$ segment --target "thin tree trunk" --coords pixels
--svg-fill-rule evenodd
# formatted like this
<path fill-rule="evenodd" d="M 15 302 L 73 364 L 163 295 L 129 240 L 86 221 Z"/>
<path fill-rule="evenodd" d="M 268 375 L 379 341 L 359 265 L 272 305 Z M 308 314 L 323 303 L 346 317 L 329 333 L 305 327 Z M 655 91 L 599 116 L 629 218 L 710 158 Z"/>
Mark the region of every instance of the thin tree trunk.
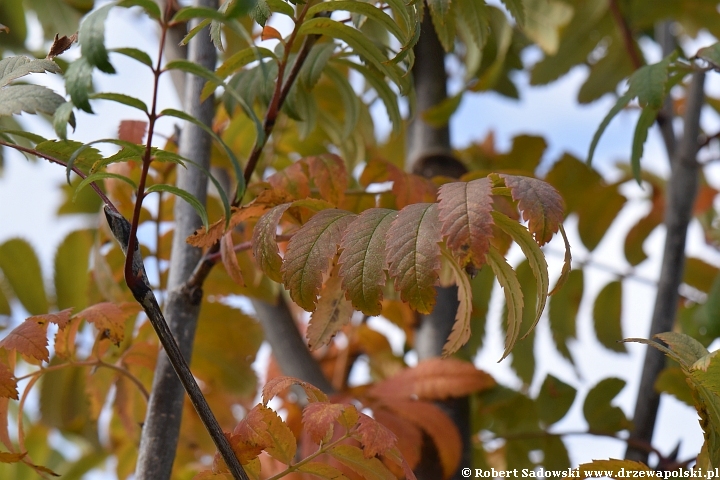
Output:
<path fill-rule="evenodd" d="M 667 188 L 667 204 L 664 221 L 666 237 L 660 277 L 649 336 L 673 330 L 679 298 L 678 289 L 682 278 L 685 260 L 685 248 L 688 225 L 692 217 L 692 209 L 697 195 L 699 166 L 696 157 L 699 146 L 698 142 L 700 115 L 704 99 L 704 72 L 700 71 L 693 74 L 687 93 L 683 138 L 671 160 L 671 173 Z M 635 426 L 629 438 L 651 443 L 660 399 L 659 395 L 654 389 L 656 380 L 665 365 L 665 356 L 656 349 L 647 348 L 633 421 Z M 647 463 L 648 453 L 629 447 L 626 452 L 626 458 Z"/>
<path fill-rule="evenodd" d="M 435 127 L 424 122 L 420 116 L 422 112 L 447 98 L 445 60 L 445 53 L 433 27 L 430 14 L 427 10 L 423 20 L 420 38 L 415 48 L 416 61 L 412 71 L 416 95 L 415 115 L 408 128 L 406 168 L 419 174 L 457 176 L 459 162 L 451 157 L 450 135 L 448 126 Z M 440 356 L 445 342 L 452 329 L 458 307 L 457 287 L 437 287 L 437 303 L 432 313 L 428 315 L 420 315 L 415 337 L 415 346 L 420 360 Z M 471 464 L 469 399 L 462 397 L 437 403 L 451 418 L 459 430 L 463 443 L 463 452 L 460 465 L 467 466 Z M 424 448 L 421 463 L 416 469 L 418 480 L 435 480 L 442 477 L 442 470 L 438 459 L 429 448 Z M 429 157 L 433 157 L 433 165 L 423 163 Z M 463 478 L 458 471 L 452 478 L 457 479 Z"/>
<path fill-rule="evenodd" d="M 178 441 L 184 398 L 184 390 L 165 354 L 161 353 L 158 359 L 145 421 L 143 428 L 136 474 L 137 480 L 161 480 L 170 478 Z M 190 362 L 196 326 L 203 294 L 201 289 L 190 290 L 181 288 L 200 260 L 202 251 L 185 243 L 185 239 L 201 225 L 200 219 L 191 206 L 181 199 L 177 199 L 174 210 L 175 226 L 168 283 L 168 293 L 165 316 L 185 358 Z M 183 129 L 180 140 L 179 154 L 209 168 L 211 138 L 201 129 L 189 123 Z M 215 113 L 212 100 L 199 103 L 200 93 L 205 81 L 199 77 L 187 75 L 184 103 L 187 113 L 210 126 Z M 204 174 L 189 164 L 186 169 L 179 167 L 177 186 L 193 195 L 204 204 L 206 198 L 207 180 Z M 203 31 L 190 42 L 189 53 L 190 60 L 212 70 L 216 62 L 216 52 L 207 32 Z M 217 0 L 196 0 L 195 5 L 217 9 Z"/>

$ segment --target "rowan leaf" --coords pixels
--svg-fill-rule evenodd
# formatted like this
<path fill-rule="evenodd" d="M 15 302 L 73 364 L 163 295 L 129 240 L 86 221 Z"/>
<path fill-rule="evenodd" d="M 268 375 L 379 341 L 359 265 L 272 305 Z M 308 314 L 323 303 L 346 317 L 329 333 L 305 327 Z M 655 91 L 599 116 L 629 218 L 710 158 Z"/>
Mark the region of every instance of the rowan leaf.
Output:
<path fill-rule="evenodd" d="M 0 398 L 10 398 L 16 400 L 18 400 L 17 380 L 12 370 L 4 363 L 0 362 Z"/>
<path fill-rule="evenodd" d="M 644 144 L 647 139 L 648 132 L 650 128 L 654 123 L 660 109 L 645 107 L 642 111 L 638 119 L 634 133 L 631 152 L 631 165 L 633 176 L 640 186 L 642 181 L 641 174 L 640 160 L 643 154 Z"/>
<path fill-rule="evenodd" d="M 366 480 L 396 480 L 396 478 L 382 463 L 378 458 L 366 458 L 362 450 L 357 447 L 349 445 L 337 445 L 328 450 L 327 453 L 357 474 L 362 478 Z"/>
<path fill-rule="evenodd" d="M 303 160 L 308 166 L 310 176 L 317 187 L 321 197 L 336 206 L 341 205 L 348 185 L 348 179 L 344 161 L 339 156 L 332 154 L 317 155 L 319 156 L 308 157 Z"/>
<path fill-rule="evenodd" d="M 510 236 L 521 248 L 526 257 L 531 268 L 536 281 L 537 290 L 536 305 L 536 315 L 531 326 L 529 328 L 528 333 L 536 326 L 544 310 L 548 296 L 549 286 L 548 269 L 546 260 L 542 252 L 534 241 L 526 228 L 501 213 L 493 211 L 492 216 L 494 223 Z"/>
<path fill-rule="evenodd" d="M 660 374 L 657 379 L 654 386 L 655 390 L 660 393 L 667 393 L 689 406 L 694 408 L 695 402 L 692 393 L 692 389 L 688 384 L 687 377 L 681 367 L 666 367 Z"/>
<path fill-rule="evenodd" d="M 396 446 L 398 440 L 395 434 L 376 420 L 362 413 L 359 416 L 356 433 L 363 447 L 364 457 L 369 458 L 385 455 L 388 451 Z"/>
<path fill-rule="evenodd" d="M 493 234 L 492 229 L 493 220 L 491 214 L 492 207 L 491 184 L 489 178 L 484 178 L 467 182 L 454 182 L 445 184 L 440 187 L 438 195 L 438 209 L 442 235 L 446 238 L 446 244 L 457 259 L 459 264 L 468 270 L 471 275 L 482 267 L 486 261 L 485 257 L 490 245 L 490 240 Z"/>
<path fill-rule="evenodd" d="M 123 47 L 125 48 L 120 48 L 112 49 L 111 52 L 117 53 L 126 56 L 135 60 L 151 68 L 153 68 L 152 58 L 145 52 L 136 48 Z"/>
<path fill-rule="evenodd" d="M 367 391 L 368 395 L 390 402 L 415 398 L 422 400 L 442 400 L 466 396 L 472 393 L 488 389 L 495 385 L 494 379 L 487 373 L 476 368 L 472 363 L 453 358 L 431 358 L 419 362 L 415 367 L 402 369 L 399 373 L 372 385 Z"/>
<path fill-rule="evenodd" d="M 340 266 L 339 275 L 342 279 L 343 285 L 353 306 L 367 315 L 379 315 L 382 310 L 383 287 L 386 280 L 387 261 L 385 255 L 386 234 L 392 222 L 397 217 L 397 211 L 379 208 L 372 208 L 363 212 L 349 224 L 340 244 L 341 254 L 338 261 Z"/>
<path fill-rule="evenodd" d="M 397 438 L 397 447 L 400 452 L 411 468 L 415 468 L 418 464 L 421 458 L 421 450 L 423 442 L 423 432 L 417 425 L 386 410 L 381 408 L 377 408 L 373 410 L 374 418 L 395 434 Z"/>
<path fill-rule="evenodd" d="M 327 402 L 329 397 L 316 387 L 308 383 L 292 377 L 280 376 L 267 381 L 262 390 L 263 403 L 266 404 L 273 398 L 292 385 L 298 385 L 303 388 L 308 397 L 308 401 L 311 403 L 318 402 Z"/>
<path fill-rule="evenodd" d="M 348 478 L 335 468 L 326 464 L 318 462 L 308 462 L 298 467 L 296 471 L 309 474 L 324 480 L 348 480 Z"/>
<path fill-rule="evenodd" d="M 232 232 L 227 232 L 221 239 L 220 247 L 221 259 L 227 273 L 232 278 L 234 282 L 240 285 L 245 285 L 244 281 L 234 248 L 232 237 Z"/>
<path fill-rule="evenodd" d="M 549 319 L 550 327 L 556 347 L 563 357 L 572 362 L 572 357 L 567 345 L 567 340 L 576 338 L 576 322 L 584 289 L 584 275 L 583 270 L 574 270 L 569 273 L 566 285 L 561 289 L 550 299 L 549 312 Z"/>
<path fill-rule="evenodd" d="M 510 188 L 513 200 L 518 201 L 518 205 L 523 214 L 523 219 L 529 222 L 529 229 L 537 243 L 541 246 L 548 242 L 557 231 L 563 219 L 564 209 L 564 202 L 557 190 L 548 183 L 538 179 L 528 177 L 500 174 L 505 181 L 506 186 Z"/>
<path fill-rule="evenodd" d="M 593 320 L 596 335 L 601 344 L 610 350 L 623 353 L 627 351 L 623 343 L 619 343 L 623 338 L 621 321 L 622 317 L 622 283 L 619 281 L 613 281 L 604 286 L 598 295 L 593 308 Z"/>
<path fill-rule="evenodd" d="M 339 418 L 346 407 L 345 405 L 322 401 L 311 403 L 305 407 L 302 413 L 304 428 L 313 442 L 317 444 L 328 441 L 332 438 L 334 428 L 334 424 Z"/>
<path fill-rule="evenodd" d="M 441 264 L 439 243 L 441 239 L 439 224 L 437 204 L 425 203 L 418 203 L 403 208 L 391 224 L 386 234 L 386 256 L 389 267 L 389 274 L 394 280 L 395 289 L 400 291 L 402 300 L 409 303 L 411 307 L 421 313 L 431 313 L 435 303 L 435 285 L 438 281 Z"/>
<path fill-rule="evenodd" d="M 276 234 L 279 222 L 283 214 L 292 204 L 286 203 L 273 208 L 261 217 L 257 222 L 254 228 L 252 241 L 254 257 L 259 267 L 268 277 L 277 282 L 282 282 L 282 276 L 281 272 L 282 262 L 276 240 Z"/>
<path fill-rule="evenodd" d="M 108 338 L 115 344 L 119 344 L 124 339 L 125 324 L 126 320 L 132 315 L 139 313 L 142 310 L 139 304 L 131 302 L 116 303 L 104 302 L 89 307 L 75 314 L 73 317 L 82 319 L 94 325 L 99 331 L 103 337 Z"/>
<path fill-rule="evenodd" d="M 146 195 L 153 192 L 167 192 L 179 197 L 193 207 L 200 218 L 206 230 L 209 228 L 209 222 L 207 212 L 204 205 L 194 196 L 188 192 L 172 185 L 164 184 L 154 184 L 145 190 Z"/>
<path fill-rule="evenodd" d="M 31 245 L 24 240 L 16 238 L 7 241 L 0 246 L 0 269 L 21 304 L 30 314 L 39 315 L 47 312 L 49 308 L 44 286 L 44 282 L 39 261 Z M 18 259 L 22 259 L 21 263 Z"/>
<path fill-rule="evenodd" d="M 141 100 L 125 94 L 105 92 L 89 94 L 89 99 L 96 99 L 112 101 L 124 105 L 137 109 L 146 114 L 148 114 L 147 104 Z"/>
<path fill-rule="evenodd" d="M 54 281 L 57 307 L 61 309 L 74 308 L 81 309 L 87 306 L 87 302 L 89 282 L 88 270 L 90 261 L 90 252 L 94 242 L 94 232 L 90 230 L 77 230 L 68 235 L 59 246 L 55 256 L 55 263 Z"/>
<path fill-rule="evenodd" d="M 311 351 L 328 344 L 341 328 L 350 322 L 354 310 L 352 304 L 345 297 L 345 293 L 341 284 L 341 280 L 337 274 L 337 268 L 335 268 L 322 288 L 316 310 L 312 313 L 307 331 L 308 347 Z"/>
<path fill-rule="evenodd" d="M 257 404 L 257 408 L 267 426 L 266 434 L 269 440 L 268 444 L 265 451 L 275 459 L 287 465 L 292 462 L 297 448 L 296 439 L 289 427 L 273 410 L 261 404 Z"/>
<path fill-rule="evenodd" d="M 105 21 L 110 11 L 115 5 L 111 3 L 101 7 L 87 15 L 80 25 L 78 36 L 78 41 L 81 47 L 82 56 L 87 59 L 91 65 L 106 73 L 115 73 L 115 70 L 109 61 L 108 54 L 104 44 L 105 25 Z"/>
<path fill-rule="evenodd" d="M 607 378 L 602 380 L 589 391 L 585 399 L 583 406 L 583 412 L 590 430 L 599 432 L 614 433 L 618 431 L 632 427 L 632 423 L 629 422 L 621 408 L 611 405 L 611 401 L 625 387 L 625 381 L 618 378 Z"/>
<path fill-rule="evenodd" d="M 502 255 L 492 246 L 487 257 L 488 262 L 504 291 L 508 313 L 508 321 L 505 345 L 505 350 L 501 360 L 507 357 L 514 346 L 518 338 L 523 316 L 523 296 L 520 284 L 515 272 Z"/>
<path fill-rule="evenodd" d="M 561 274 L 552 290 L 548 293 L 551 296 L 555 295 L 561 289 L 568 279 L 571 272 L 572 264 L 572 258 L 571 249 L 567 235 L 562 224 L 560 224 L 559 229 L 564 242 L 565 249 L 563 266 L 561 272 Z"/>
<path fill-rule="evenodd" d="M 577 393 L 576 389 L 560 380 L 552 375 L 548 374 L 543 383 L 537 398 L 538 412 L 539 419 L 547 426 L 551 425 L 562 419 L 566 415 L 573 403 Z"/>
<path fill-rule="evenodd" d="M 49 356 L 47 334 L 48 319 L 42 315 L 29 317 L 22 323 L 9 332 L 6 337 L 0 340 L 0 347 L 10 351 L 16 351 L 26 357 L 30 357 L 42 362 L 49 360 Z"/>
<path fill-rule="evenodd" d="M 22 460 L 27 454 L 27 452 L 19 452 L 15 453 L 7 452 L 0 452 L 0 463 L 8 463 L 6 464 L 16 463 Z"/>
<path fill-rule="evenodd" d="M 458 288 L 458 306 L 454 323 L 450 334 L 442 350 L 442 354 L 446 357 L 456 352 L 470 340 L 471 329 L 472 311 L 472 288 L 469 277 L 446 249 L 442 247 L 441 252 L 452 272 L 455 284 Z"/>
<path fill-rule="evenodd" d="M 14 80 L 32 73 L 43 73 L 47 72 L 56 73 L 61 73 L 61 69 L 54 61 L 47 59 L 32 59 L 26 56 L 20 56 L 8 57 L 0 60 L 0 87 L 4 87 L 9 84 Z"/>
<path fill-rule="evenodd" d="M 0 116 L 8 116 L 18 114 L 25 112 L 33 114 L 41 112 L 49 115 L 53 115 L 59 106 L 65 103 L 65 99 L 61 96 L 46 87 L 38 85 L 13 85 L 0 90 Z"/>
<path fill-rule="evenodd" d="M 299 306 L 308 311 L 314 311 L 324 274 L 330 266 L 330 261 L 335 255 L 344 231 L 356 215 L 346 211 L 335 209 L 328 209 L 318 213 L 309 220 L 292 238 L 288 243 L 281 271 L 284 284 L 289 291 L 291 297 Z"/>
<path fill-rule="evenodd" d="M 517 21 L 518 25 L 523 26 L 525 19 L 525 9 L 522 0 L 502 0 L 502 2 L 513 17 Z"/>

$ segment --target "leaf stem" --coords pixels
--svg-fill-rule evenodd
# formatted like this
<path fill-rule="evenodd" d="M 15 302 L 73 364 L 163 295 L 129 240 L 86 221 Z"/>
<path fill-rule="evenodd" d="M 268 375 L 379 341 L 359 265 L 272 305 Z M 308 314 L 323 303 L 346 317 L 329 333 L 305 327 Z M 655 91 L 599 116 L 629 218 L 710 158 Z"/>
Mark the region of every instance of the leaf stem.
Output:
<path fill-rule="evenodd" d="M 300 467 L 308 463 L 331 448 L 339 444 L 343 441 L 350 437 L 350 433 L 346 431 L 346 434 L 336 440 L 332 442 L 322 446 L 315 452 L 309 455 L 303 459 L 292 465 L 288 466 L 288 468 L 272 477 L 271 477 L 266 480 L 277 480 L 295 471 Z"/>

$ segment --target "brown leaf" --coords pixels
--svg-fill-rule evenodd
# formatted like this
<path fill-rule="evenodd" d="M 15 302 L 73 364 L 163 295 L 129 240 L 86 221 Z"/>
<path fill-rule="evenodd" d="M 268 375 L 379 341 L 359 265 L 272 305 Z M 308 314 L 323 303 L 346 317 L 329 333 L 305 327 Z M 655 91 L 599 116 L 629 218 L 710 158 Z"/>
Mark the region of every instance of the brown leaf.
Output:
<path fill-rule="evenodd" d="M 374 457 L 377 455 L 384 455 L 387 451 L 396 446 L 397 438 L 393 432 L 374 419 L 366 415 L 361 413 L 358 422 L 357 433 L 363 447 L 363 452 L 366 458 Z"/>
<path fill-rule="evenodd" d="M 312 313 L 306 334 L 308 341 L 308 346 L 311 351 L 328 344 L 341 328 L 351 321 L 354 309 L 350 301 L 345 298 L 345 292 L 342 287 L 337 265 L 322 288 L 316 310 Z"/>
<path fill-rule="evenodd" d="M 339 207 L 344 199 L 348 184 L 348 177 L 344 162 L 339 156 L 332 154 L 325 154 L 306 158 L 303 160 L 308 166 L 310 176 L 317 187 L 322 198 L 327 200 L 335 206 Z"/>
<path fill-rule="evenodd" d="M 145 137 L 147 126 L 147 121 L 131 120 L 122 120 L 119 125 L 118 132 L 118 138 L 121 140 L 131 142 L 140 145 Z"/>
<path fill-rule="evenodd" d="M 69 322 L 72 315 L 73 308 L 68 308 L 56 313 L 51 313 L 43 315 L 49 322 L 54 323 L 58 326 L 60 330 L 65 328 Z"/>
<path fill-rule="evenodd" d="M 62 54 L 70 48 L 72 44 L 76 42 L 78 38 L 77 32 L 68 37 L 66 36 L 59 37 L 59 34 L 56 33 L 53 43 L 50 48 L 49 52 L 46 58 L 48 59 L 52 59 L 57 56 Z"/>
<path fill-rule="evenodd" d="M 87 308 L 73 316 L 73 318 L 81 318 L 89 322 L 94 324 L 104 337 L 109 338 L 113 343 L 118 344 L 122 341 L 124 336 L 125 322 L 130 316 L 138 313 L 141 309 L 140 305 L 136 303 L 126 302 L 118 304 L 109 302 L 104 302 Z"/>
<path fill-rule="evenodd" d="M 492 206 L 491 184 L 489 179 L 485 178 L 467 182 L 455 182 L 446 184 L 440 187 L 438 209 L 442 235 L 445 239 L 448 247 L 463 268 L 467 268 L 471 275 L 482 267 L 486 261 L 485 257 L 488 250 L 493 233 L 492 227 L 493 221 L 491 214 Z"/>
<path fill-rule="evenodd" d="M 309 180 L 305 171 L 306 165 L 300 161 L 294 163 L 286 168 L 275 173 L 267 178 L 267 182 L 275 189 L 291 195 L 293 199 L 301 199 L 310 196 L 310 191 Z"/>
<path fill-rule="evenodd" d="M 540 247 L 548 242 L 557 231 L 564 215 L 564 201 L 556 189 L 544 181 L 528 177 L 500 174 L 511 191 L 512 198 L 517 201 L 524 218 L 529 222 L 529 229 Z"/>
<path fill-rule="evenodd" d="M 221 260 L 229 276 L 239 285 L 245 285 L 240 267 L 234 249 L 232 237 L 232 232 L 228 231 L 222 238 L 220 246 Z"/>
<path fill-rule="evenodd" d="M 281 218 L 291 204 L 287 203 L 274 207 L 260 218 L 257 222 L 253 231 L 252 243 L 255 260 L 259 268 L 271 279 L 277 282 L 282 282 L 282 276 L 281 272 L 282 264 L 282 259 L 279 254 L 279 250 L 276 239 L 277 228 Z"/>
<path fill-rule="evenodd" d="M 16 463 L 22 460 L 27 454 L 27 452 L 20 452 L 16 453 L 6 452 L 0 452 L 0 463 Z"/>
<path fill-rule="evenodd" d="M 282 40 L 283 38 L 278 30 L 270 26 L 266 25 L 263 28 L 261 35 L 261 40 L 265 41 L 271 39 Z"/>
<path fill-rule="evenodd" d="M 426 400 L 442 400 L 452 397 L 461 397 L 469 394 L 487 389 L 495 385 L 494 379 L 488 374 L 478 369 L 471 363 L 452 358 L 433 358 L 419 362 L 415 367 L 402 370 L 396 375 L 375 384 L 367 391 L 368 395 L 390 401 L 415 398 Z"/>
<path fill-rule="evenodd" d="M 378 408 L 373 410 L 374 418 L 397 436 L 397 446 L 403 457 L 412 469 L 417 466 L 421 458 L 422 443 L 423 439 L 421 430 L 418 426 L 407 420 L 391 413 L 384 409 Z"/>
<path fill-rule="evenodd" d="M 14 375 L 14 372 L 4 363 L 0 362 L 0 398 L 11 398 L 18 401 L 17 380 Z"/>
<path fill-rule="evenodd" d="M 303 423 L 306 431 L 314 443 L 319 444 L 332 438 L 334 429 L 333 427 L 334 423 L 340 416 L 345 408 L 344 405 L 326 402 L 316 402 L 306 406 L 303 410 Z"/>
<path fill-rule="evenodd" d="M 48 361 L 49 357 L 47 334 L 47 329 L 48 319 L 43 315 L 30 317 L 11 331 L 4 339 L 0 340 L 0 346 L 8 350 L 14 350 L 25 356 L 34 358 L 40 361 Z"/>
<path fill-rule="evenodd" d="M 284 390 L 292 385 L 298 385 L 302 387 L 307 395 L 310 403 L 321 401 L 324 402 L 328 401 L 328 396 L 316 387 L 308 383 L 293 377 L 283 376 L 279 376 L 268 381 L 263 388 L 262 392 L 263 402 L 265 404 Z"/>
<path fill-rule="evenodd" d="M 10 31 L 10 29 L 6 26 L 2 24 L 0 24 L 0 32 L 9 33 Z"/>

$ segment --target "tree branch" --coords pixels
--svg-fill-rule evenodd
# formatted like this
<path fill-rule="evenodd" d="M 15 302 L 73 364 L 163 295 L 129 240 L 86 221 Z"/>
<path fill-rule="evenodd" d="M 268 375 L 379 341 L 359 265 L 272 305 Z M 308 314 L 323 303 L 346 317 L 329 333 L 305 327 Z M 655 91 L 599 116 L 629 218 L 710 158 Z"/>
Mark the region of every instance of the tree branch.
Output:
<path fill-rule="evenodd" d="M 692 209 L 697 195 L 699 166 L 696 157 L 699 146 L 698 139 L 700 131 L 700 114 L 704 99 L 704 86 L 705 72 L 698 71 L 693 74 L 687 93 L 687 103 L 684 121 L 684 134 L 675 154 L 671 159 L 671 173 L 667 189 L 667 205 L 664 222 L 666 229 L 666 237 L 660 277 L 650 331 L 649 338 L 659 333 L 672 330 L 675 320 L 679 296 L 678 290 L 682 277 L 685 259 L 684 255 L 688 224 L 692 217 Z M 664 355 L 656 349 L 647 349 L 633 421 L 635 426 L 629 438 L 651 443 L 660 397 L 654 388 L 656 379 L 666 364 Z M 630 445 L 626 452 L 626 458 L 647 463 L 648 455 Z"/>

